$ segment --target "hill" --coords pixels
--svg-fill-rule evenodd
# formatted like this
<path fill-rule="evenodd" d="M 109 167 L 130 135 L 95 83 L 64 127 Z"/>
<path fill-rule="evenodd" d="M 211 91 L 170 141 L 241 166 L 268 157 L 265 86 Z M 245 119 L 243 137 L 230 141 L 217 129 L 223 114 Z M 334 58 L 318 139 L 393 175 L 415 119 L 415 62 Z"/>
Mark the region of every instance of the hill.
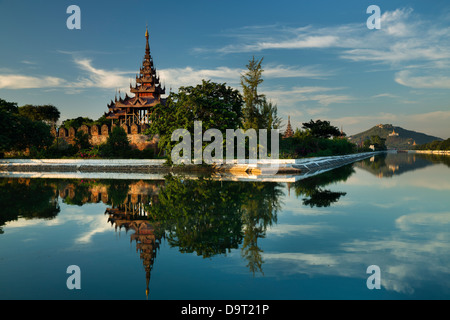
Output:
<path fill-rule="evenodd" d="M 394 126 L 391 124 L 379 124 L 368 130 L 351 136 L 348 139 L 354 143 L 359 144 L 370 138 L 372 136 L 378 135 L 382 138 L 386 139 L 386 145 L 388 149 L 413 149 L 415 145 L 419 145 L 432 142 L 433 141 L 443 141 L 443 139 L 438 137 L 432 136 L 422 133 L 401 128 L 401 127 Z"/>

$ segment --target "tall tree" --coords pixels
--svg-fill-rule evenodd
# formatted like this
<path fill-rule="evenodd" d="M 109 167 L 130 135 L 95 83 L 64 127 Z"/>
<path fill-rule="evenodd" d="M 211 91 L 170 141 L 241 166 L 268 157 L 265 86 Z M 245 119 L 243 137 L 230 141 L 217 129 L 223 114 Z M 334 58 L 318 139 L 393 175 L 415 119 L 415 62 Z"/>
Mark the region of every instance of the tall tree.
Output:
<path fill-rule="evenodd" d="M 267 101 L 265 100 L 262 106 L 261 113 L 261 119 L 260 124 L 262 125 L 261 129 L 279 129 L 281 125 L 282 120 L 277 114 L 277 105 L 272 103 L 271 101 Z"/>
<path fill-rule="evenodd" d="M 262 77 L 263 70 L 262 67 L 263 58 L 256 60 L 254 56 L 253 57 L 246 66 L 248 70 L 241 76 L 241 85 L 243 89 L 243 96 L 245 103 L 243 110 L 244 119 L 243 124 L 244 129 L 251 129 L 249 128 L 257 129 L 261 128 L 261 109 L 265 101 L 265 94 L 258 94 L 258 86 L 264 81 Z"/>
<path fill-rule="evenodd" d="M 263 83 L 262 73 L 264 72 L 262 66 L 263 58 L 256 60 L 254 56 L 246 66 L 248 70 L 241 76 L 241 85 L 243 89 L 243 96 L 245 103 L 243 110 L 243 128 L 248 129 L 252 128 L 256 130 L 261 129 L 278 129 L 281 125 L 282 119 L 277 116 L 277 105 L 267 100 L 265 95 L 258 93 L 258 86 Z"/>

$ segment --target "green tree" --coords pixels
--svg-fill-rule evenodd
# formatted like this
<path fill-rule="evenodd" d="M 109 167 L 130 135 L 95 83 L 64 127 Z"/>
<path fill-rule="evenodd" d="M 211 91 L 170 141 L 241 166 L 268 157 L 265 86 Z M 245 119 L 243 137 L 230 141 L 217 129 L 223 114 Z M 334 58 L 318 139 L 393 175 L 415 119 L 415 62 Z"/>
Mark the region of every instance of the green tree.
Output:
<path fill-rule="evenodd" d="M 80 128 L 83 125 L 91 126 L 94 122 L 91 118 L 85 117 L 78 117 L 76 118 L 64 120 L 61 126 L 67 129 L 68 129 L 71 127 L 72 127 L 76 130 Z"/>
<path fill-rule="evenodd" d="M 2 111 L 11 114 L 17 114 L 18 112 L 18 108 L 17 103 L 13 102 L 9 102 L 4 100 L 0 98 L 0 111 Z"/>
<path fill-rule="evenodd" d="M 275 129 L 279 129 L 281 125 L 282 120 L 277 114 L 277 105 L 272 103 L 271 101 L 266 101 L 266 99 L 263 103 L 261 110 L 260 125 L 261 125 L 260 129 L 268 129 L 266 130 Z"/>
<path fill-rule="evenodd" d="M 41 121 L 33 121 L 26 117 L 20 115 L 18 111 L 17 104 L 5 101 L 0 99 L 0 125 L 2 129 L 0 132 L 0 156 L 3 156 L 4 152 L 15 151 L 24 151 L 27 149 L 41 150 L 50 146 L 53 142 L 53 138 L 50 132 L 50 127 Z"/>
<path fill-rule="evenodd" d="M 248 129 L 252 128 L 256 130 L 262 128 L 261 123 L 261 110 L 265 100 L 265 94 L 258 94 L 258 86 L 264 81 L 262 77 L 263 70 L 262 65 L 263 58 L 256 60 L 254 56 L 253 57 L 246 66 L 247 70 L 241 77 L 241 85 L 243 89 L 243 96 L 245 103 L 243 110 L 243 115 L 244 119 L 243 124 L 244 129 Z"/>
<path fill-rule="evenodd" d="M 123 128 L 116 125 L 110 133 L 106 143 L 105 144 L 102 149 L 102 155 L 108 157 L 121 157 L 119 158 L 127 157 L 131 151 L 131 147 L 128 138 L 127 134 Z"/>
<path fill-rule="evenodd" d="M 256 60 L 254 56 L 246 66 L 247 70 L 241 77 L 241 85 L 243 89 L 243 96 L 245 103 L 243 110 L 243 128 L 248 130 L 252 128 L 256 130 L 261 129 L 278 129 L 281 125 L 282 119 L 277 116 L 277 105 L 267 100 L 265 95 L 258 93 L 258 86 L 262 84 L 263 82 L 262 74 L 264 71 L 262 67 L 263 58 Z"/>
<path fill-rule="evenodd" d="M 217 129 L 224 133 L 226 129 L 236 129 L 241 125 L 240 121 L 242 114 L 242 108 L 243 102 L 241 94 L 224 83 L 220 84 L 204 80 L 198 86 L 181 87 L 178 93 L 171 93 L 169 96 L 165 105 L 157 105 L 154 109 L 149 118 L 150 124 L 146 134 L 159 134 L 159 146 L 160 150 L 164 150 L 169 158 L 172 148 L 178 143 L 171 141 L 172 133 L 177 129 L 186 129 L 190 132 L 193 132 L 194 126 L 194 121 L 202 121 L 202 126 L 203 132 L 211 128 Z"/>
<path fill-rule="evenodd" d="M 337 137 L 341 135 L 341 134 L 340 130 L 336 127 L 331 125 L 329 121 L 324 121 L 320 120 L 314 121 L 311 118 L 310 122 L 307 122 L 302 124 L 302 128 L 310 131 L 312 135 L 319 138 L 323 138 L 327 139 L 331 137 Z"/>
<path fill-rule="evenodd" d="M 42 121 L 50 125 L 55 125 L 58 120 L 59 120 L 60 116 L 60 112 L 55 106 L 51 105 L 41 105 L 37 106 L 31 105 L 26 105 L 18 108 L 19 114 L 33 121 Z"/>
<path fill-rule="evenodd" d="M 89 135 L 86 133 L 82 131 L 77 131 L 75 135 L 75 139 L 74 140 L 77 147 L 79 151 L 84 150 L 86 150 L 92 147 L 92 146 L 89 141 Z"/>
<path fill-rule="evenodd" d="M 381 137 L 377 135 L 374 135 L 364 141 L 364 146 L 365 148 L 369 148 L 372 144 L 373 145 L 376 151 L 385 150 L 387 149 L 385 142 L 386 142 L 386 139 L 382 138 Z"/>

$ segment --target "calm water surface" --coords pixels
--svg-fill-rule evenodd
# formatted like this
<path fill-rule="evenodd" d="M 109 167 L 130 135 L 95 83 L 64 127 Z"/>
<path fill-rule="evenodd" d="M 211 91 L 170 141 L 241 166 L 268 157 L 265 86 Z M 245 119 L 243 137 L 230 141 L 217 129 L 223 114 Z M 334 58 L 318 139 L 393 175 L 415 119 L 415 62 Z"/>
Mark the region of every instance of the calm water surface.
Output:
<path fill-rule="evenodd" d="M 450 299 L 450 158 L 398 153 L 379 156 L 296 182 L 240 182 L 170 178 L 163 180 L 73 180 L 0 178 L 0 299 L 303 299 Z M 368 290 L 366 267 L 376 264 L 380 269 L 381 289 Z M 68 290 L 66 283 L 70 274 L 65 272 L 70 265 L 80 266 L 81 290 Z"/>

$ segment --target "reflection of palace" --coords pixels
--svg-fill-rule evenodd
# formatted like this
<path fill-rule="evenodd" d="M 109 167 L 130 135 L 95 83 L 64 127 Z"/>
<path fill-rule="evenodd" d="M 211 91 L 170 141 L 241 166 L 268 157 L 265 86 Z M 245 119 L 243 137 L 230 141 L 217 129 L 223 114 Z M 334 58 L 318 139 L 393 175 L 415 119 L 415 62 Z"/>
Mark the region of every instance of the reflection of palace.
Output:
<path fill-rule="evenodd" d="M 126 212 L 125 210 L 117 208 L 107 208 L 105 214 L 109 215 L 108 222 L 115 226 L 116 230 L 124 228 L 127 232 L 132 229 L 135 233 L 130 236 L 130 241 L 136 241 L 136 251 L 139 251 L 141 260 L 142 260 L 146 273 L 146 292 L 147 298 L 149 293 L 149 285 L 151 270 L 152 270 L 157 251 L 159 248 L 164 232 L 159 227 L 158 223 L 150 223 L 147 219 L 147 215 L 142 211 L 130 211 Z"/>

